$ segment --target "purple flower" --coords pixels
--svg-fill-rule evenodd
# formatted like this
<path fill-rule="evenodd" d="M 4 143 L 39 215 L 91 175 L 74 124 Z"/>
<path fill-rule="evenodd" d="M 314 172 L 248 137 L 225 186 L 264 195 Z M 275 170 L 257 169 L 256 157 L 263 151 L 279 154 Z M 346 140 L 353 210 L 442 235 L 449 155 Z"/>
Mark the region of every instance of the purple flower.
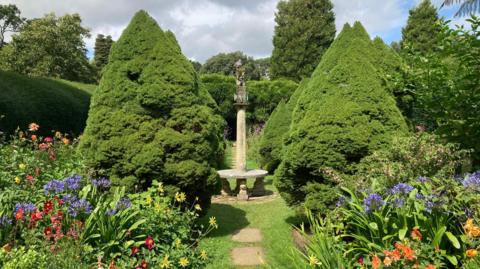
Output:
<path fill-rule="evenodd" d="M 472 189 L 475 191 L 480 191 L 480 171 L 478 171 L 474 173 L 466 176 L 462 182 L 463 185 L 467 188 Z"/>
<path fill-rule="evenodd" d="M 74 175 L 74 176 L 69 177 L 64 180 L 66 184 L 66 187 L 71 190 L 76 190 L 80 188 L 80 185 L 82 177 L 78 175 Z"/>
<path fill-rule="evenodd" d="M 111 184 L 111 181 L 105 178 L 102 178 L 98 179 L 92 179 L 91 182 L 96 188 L 101 189 L 106 189 L 110 188 Z"/>
<path fill-rule="evenodd" d="M 77 200 L 77 197 L 75 195 L 71 194 L 67 194 L 65 195 L 64 195 L 62 199 L 66 204 L 70 204 Z"/>
<path fill-rule="evenodd" d="M 420 175 L 417 179 L 418 182 L 423 183 L 425 183 L 430 180 L 429 179 L 428 177 L 421 176 Z"/>
<path fill-rule="evenodd" d="M 0 227 L 3 227 L 8 226 L 12 224 L 12 219 L 9 217 L 5 215 L 0 217 Z"/>
<path fill-rule="evenodd" d="M 424 195 L 420 194 L 422 193 L 417 193 L 415 196 L 416 199 L 419 200 L 423 200 L 425 198 Z"/>
<path fill-rule="evenodd" d="M 23 209 L 24 213 L 28 214 L 33 212 L 36 211 L 37 208 L 36 207 L 33 203 L 17 203 L 15 206 L 15 213 L 19 211 L 21 209 Z"/>
<path fill-rule="evenodd" d="M 381 196 L 377 193 L 375 193 L 368 195 L 364 200 L 364 205 L 365 211 L 366 213 L 370 213 L 373 211 L 380 209 L 385 203 Z"/>
<path fill-rule="evenodd" d="M 115 208 L 107 210 L 105 215 L 112 216 L 118 212 L 130 208 L 132 205 L 130 199 L 126 197 L 124 197 L 120 199 L 116 205 Z"/>
<path fill-rule="evenodd" d="M 45 195 L 48 195 L 50 193 L 56 194 L 61 193 L 65 191 L 65 182 L 61 180 L 52 180 L 45 184 L 43 188 L 45 193 Z"/>
<path fill-rule="evenodd" d="M 106 215 L 108 216 L 112 216 L 116 214 L 117 213 L 116 209 L 109 209 L 106 211 Z"/>
<path fill-rule="evenodd" d="M 406 201 L 402 198 L 397 198 L 393 200 L 392 203 L 394 207 L 398 208 L 402 208 L 404 206 L 405 202 Z"/>
<path fill-rule="evenodd" d="M 409 194 L 414 188 L 414 187 L 408 184 L 404 183 L 398 183 L 391 189 L 391 193 L 399 195 L 405 194 Z"/>
<path fill-rule="evenodd" d="M 347 201 L 346 197 L 342 196 L 340 196 L 336 203 L 336 207 L 341 207 L 347 203 Z"/>
<path fill-rule="evenodd" d="M 80 214 L 84 213 L 85 214 L 90 214 L 92 210 L 92 207 L 90 203 L 85 199 L 78 199 L 80 200 L 76 200 L 69 205 L 68 211 L 71 216 L 76 217 Z"/>

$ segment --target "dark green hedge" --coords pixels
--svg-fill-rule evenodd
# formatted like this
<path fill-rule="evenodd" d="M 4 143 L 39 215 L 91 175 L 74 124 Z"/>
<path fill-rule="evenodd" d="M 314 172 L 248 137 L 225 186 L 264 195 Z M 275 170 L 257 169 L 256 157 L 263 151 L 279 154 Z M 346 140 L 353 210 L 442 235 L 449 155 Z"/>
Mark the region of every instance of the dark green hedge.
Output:
<path fill-rule="evenodd" d="M 145 11 L 140 11 L 134 17 L 119 39 L 112 48 L 109 63 L 106 67 L 99 87 L 93 96 L 84 137 L 81 146 L 88 160 L 88 165 L 100 175 L 110 176 L 118 184 L 141 189 L 149 186 L 152 180 L 158 180 L 164 183 L 169 191 L 185 191 L 191 201 L 197 197 L 204 206 L 208 206 L 212 194 L 217 190 L 218 178 L 214 168 L 222 157 L 224 149 L 223 138 L 224 120 L 212 110 L 212 100 L 199 86 L 197 75 L 189 61 L 182 53 L 173 33 L 162 31 L 155 21 Z"/>
<path fill-rule="evenodd" d="M 9 72 L 0 71 L 0 118 L 0 131 L 9 134 L 13 133 L 17 127 L 23 130 L 27 129 L 28 124 L 32 122 L 38 123 L 41 127 L 40 134 L 45 135 L 51 135 L 52 130 L 70 133 L 77 135 L 83 132 L 87 117 L 90 98 L 90 94 L 86 91 L 63 82 L 52 79 L 42 78 L 34 78 Z"/>
<path fill-rule="evenodd" d="M 385 73 L 389 71 L 379 64 L 381 55 L 360 23 L 356 22 L 353 27 L 346 25 L 341 33 L 324 56 L 301 95 L 293 114 L 290 131 L 286 139 L 283 159 L 275 174 L 276 185 L 284 198 L 291 205 L 305 204 L 310 209 L 323 212 L 333 205 L 335 198 L 335 189 L 341 181 L 329 172 L 332 169 L 338 173 L 351 174 L 355 173 L 357 164 L 375 150 L 386 147 L 390 144 L 393 136 L 407 132 L 406 124 L 395 102 L 393 95 L 387 90 Z"/>

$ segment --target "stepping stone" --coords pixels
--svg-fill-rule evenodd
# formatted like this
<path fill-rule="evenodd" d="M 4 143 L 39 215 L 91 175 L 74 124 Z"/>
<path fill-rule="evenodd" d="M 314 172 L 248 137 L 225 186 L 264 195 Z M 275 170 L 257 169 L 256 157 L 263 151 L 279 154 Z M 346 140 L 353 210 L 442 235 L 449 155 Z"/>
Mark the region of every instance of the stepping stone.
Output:
<path fill-rule="evenodd" d="M 240 230 L 239 230 L 233 234 L 232 239 L 234 241 L 245 243 L 248 243 L 261 242 L 262 240 L 261 230 L 254 228 L 245 228 Z"/>
<path fill-rule="evenodd" d="M 232 251 L 232 258 L 234 265 L 245 266 L 261 265 L 264 264 L 264 253 L 262 248 L 260 247 L 237 247 L 239 248 L 234 248 Z"/>

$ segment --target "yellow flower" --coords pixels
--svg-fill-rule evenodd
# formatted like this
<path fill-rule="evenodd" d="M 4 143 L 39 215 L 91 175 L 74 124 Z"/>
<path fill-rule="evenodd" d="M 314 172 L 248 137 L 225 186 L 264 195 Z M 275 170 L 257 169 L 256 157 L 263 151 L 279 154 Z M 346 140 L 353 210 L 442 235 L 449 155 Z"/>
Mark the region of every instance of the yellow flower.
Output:
<path fill-rule="evenodd" d="M 25 170 L 26 169 L 26 165 L 22 163 L 20 164 L 19 165 L 19 169 L 21 170 Z"/>
<path fill-rule="evenodd" d="M 478 252 L 477 250 L 473 249 L 468 249 L 466 252 L 466 256 L 470 258 L 473 258 L 477 256 Z"/>
<path fill-rule="evenodd" d="M 180 193 L 177 192 L 175 195 L 176 202 L 177 201 L 181 203 L 185 201 L 186 200 L 186 196 L 185 193 L 182 192 Z"/>
<path fill-rule="evenodd" d="M 314 255 L 310 255 L 309 258 L 309 264 L 312 266 L 316 265 L 320 265 L 321 264 L 318 260 Z"/>
<path fill-rule="evenodd" d="M 18 177 L 15 177 L 15 182 L 16 184 L 20 184 L 21 180 L 20 177 L 16 176 Z"/>
<path fill-rule="evenodd" d="M 146 197 L 146 204 L 149 205 L 153 202 L 153 200 L 151 196 L 150 195 Z"/>
<path fill-rule="evenodd" d="M 70 140 L 66 138 L 63 138 L 62 141 L 64 144 L 65 145 L 69 145 L 70 144 Z"/>
<path fill-rule="evenodd" d="M 160 183 L 158 187 L 158 191 L 163 194 L 164 192 L 163 183 Z"/>
<path fill-rule="evenodd" d="M 215 217 L 213 216 L 209 218 L 209 224 L 215 228 L 218 228 L 217 222 Z"/>
<path fill-rule="evenodd" d="M 182 259 L 181 257 L 179 263 L 181 267 L 185 267 L 188 266 L 189 262 L 189 261 L 186 257 L 182 257 Z"/>
<path fill-rule="evenodd" d="M 200 258 L 203 260 L 207 260 L 208 259 L 207 252 L 204 250 L 202 250 L 200 254 Z"/>
<path fill-rule="evenodd" d="M 200 205 L 198 203 L 197 205 L 196 203 L 195 208 L 197 211 L 201 211 L 202 209 Z"/>
<path fill-rule="evenodd" d="M 62 137 L 62 133 L 58 131 L 55 133 L 55 137 L 59 139 Z"/>
<path fill-rule="evenodd" d="M 169 260 L 169 256 L 167 254 L 162 260 L 160 267 L 161 268 L 170 268 L 171 264 Z"/>
<path fill-rule="evenodd" d="M 180 239 L 176 239 L 175 243 L 176 247 L 179 247 L 181 244 L 182 243 Z"/>
<path fill-rule="evenodd" d="M 155 209 L 158 213 L 159 212 L 162 210 L 162 207 L 160 203 L 155 203 L 154 207 L 155 205 Z"/>

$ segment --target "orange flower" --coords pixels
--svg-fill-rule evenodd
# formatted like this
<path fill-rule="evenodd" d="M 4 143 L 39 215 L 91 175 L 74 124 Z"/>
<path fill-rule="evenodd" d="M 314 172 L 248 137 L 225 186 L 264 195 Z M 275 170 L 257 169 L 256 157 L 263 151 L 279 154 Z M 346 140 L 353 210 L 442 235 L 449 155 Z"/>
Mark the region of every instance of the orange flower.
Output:
<path fill-rule="evenodd" d="M 36 141 L 37 140 L 37 136 L 36 135 L 32 135 L 31 138 L 32 141 Z"/>
<path fill-rule="evenodd" d="M 480 227 L 476 226 L 474 223 L 473 219 L 469 218 L 464 226 L 466 233 L 469 237 L 479 237 L 480 235 Z"/>
<path fill-rule="evenodd" d="M 416 258 L 414 254 L 415 254 L 414 250 L 409 247 L 406 246 L 403 250 L 404 257 L 409 260 L 412 260 Z"/>
<path fill-rule="evenodd" d="M 381 263 L 382 263 L 380 259 L 377 255 L 374 255 L 372 258 L 372 267 L 373 269 L 377 269 L 380 268 Z"/>
<path fill-rule="evenodd" d="M 436 269 L 436 267 L 434 265 L 430 264 L 426 266 L 425 269 Z"/>
<path fill-rule="evenodd" d="M 411 236 L 413 240 L 415 240 L 422 241 L 423 237 L 419 229 L 417 228 L 413 228 L 411 232 Z"/>
<path fill-rule="evenodd" d="M 66 138 L 63 138 L 62 141 L 65 145 L 69 145 L 70 144 L 70 140 Z"/>
<path fill-rule="evenodd" d="M 389 257 L 385 257 L 384 261 L 383 262 L 386 266 L 390 266 L 392 263 L 392 259 Z"/>
<path fill-rule="evenodd" d="M 478 252 L 476 249 L 468 249 L 466 252 L 466 256 L 470 258 L 473 258 L 477 256 Z"/>
<path fill-rule="evenodd" d="M 40 126 L 38 124 L 34 123 L 30 123 L 29 126 L 29 131 L 36 131 L 38 130 Z"/>

